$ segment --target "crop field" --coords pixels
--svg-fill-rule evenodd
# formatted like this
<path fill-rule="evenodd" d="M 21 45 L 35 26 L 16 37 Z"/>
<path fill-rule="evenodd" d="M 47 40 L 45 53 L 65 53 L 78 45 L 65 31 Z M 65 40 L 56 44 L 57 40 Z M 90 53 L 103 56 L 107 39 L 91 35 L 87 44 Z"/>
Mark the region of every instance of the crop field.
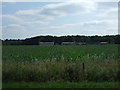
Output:
<path fill-rule="evenodd" d="M 10 82 L 37 82 L 41 83 L 52 82 L 70 82 L 75 83 L 80 82 L 78 83 L 85 82 L 111 82 L 113 83 L 118 81 L 119 76 L 120 72 L 118 68 L 119 60 L 118 45 L 110 44 L 112 45 L 64 45 L 44 46 L 17 46 L 3 46 L 2 49 L 2 65 L 3 69 L 2 70 L 3 86 L 4 88 L 10 85 L 7 84 Z M 106 87 L 109 87 L 109 83 L 108 86 Z"/>
<path fill-rule="evenodd" d="M 3 61 L 9 60 L 9 61 L 13 60 L 18 61 L 33 61 L 54 60 L 59 61 L 63 60 L 64 62 L 64 60 L 71 61 L 80 60 L 84 60 L 88 58 L 94 59 L 99 60 L 97 59 L 103 60 L 107 59 L 107 60 L 111 59 L 115 59 L 117 57 L 118 51 L 118 45 L 74 45 L 68 46 L 70 45 L 66 45 L 64 46 L 3 46 Z"/>

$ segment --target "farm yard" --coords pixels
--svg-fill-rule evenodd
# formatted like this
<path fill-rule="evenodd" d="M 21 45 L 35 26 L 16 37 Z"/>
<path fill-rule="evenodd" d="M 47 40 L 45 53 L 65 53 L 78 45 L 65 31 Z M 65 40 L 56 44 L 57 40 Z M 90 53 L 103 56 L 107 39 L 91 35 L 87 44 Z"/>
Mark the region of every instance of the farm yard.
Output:
<path fill-rule="evenodd" d="M 42 46 L 32 45 L 27 46 L 23 45 L 15 46 L 3 46 L 2 49 L 3 53 L 2 54 L 2 58 L 3 60 L 2 65 L 3 69 L 2 74 L 3 84 L 3 88 L 7 88 L 16 86 L 16 88 L 25 87 L 31 88 L 34 87 L 39 87 L 43 88 L 46 87 L 50 88 L 54 87 L 57 88 L 61 87 L 65 88 L 66 87 L 77 88 L 81 87 L 94 88 L 94 87 L 101 88 L 118 88 L 119 78 L 119 76 L 120 72 L 118 68 L 119 60 L 118 49 L 118 45 L 116 44 L 109 44 L 107 45 L 68 45 Z"/>

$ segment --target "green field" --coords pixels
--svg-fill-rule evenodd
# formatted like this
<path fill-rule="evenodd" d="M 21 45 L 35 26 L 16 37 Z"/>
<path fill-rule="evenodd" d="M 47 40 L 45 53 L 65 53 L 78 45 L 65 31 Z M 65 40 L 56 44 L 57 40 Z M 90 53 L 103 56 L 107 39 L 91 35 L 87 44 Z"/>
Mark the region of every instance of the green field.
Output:
<path fill-rule="evenodd" d="M 88 58 L 95 59 L 95 60 L 102 59 L 102 60 L 109 59 L 115 59 L 117 57 L 118 51 L 118 45 L 80 45 L 82 46 L 78 45 L 79 46 L 75 45 L 71 46 L 65 45 L 67 46 L 3 46 L 3 61 L 7 60 L 12 61 L 10 60 L 21 61 L 28 61 L 45 60 L 54 60 L 59 61 L 64 60 L 71 61 L 80 60 L 84 60 Z"/>
<path fill-rule="evenodd" d="M 118 45 L 111 45 L 68 45 L 62 46 L 64 45 L 48 46 L 3 46 L 3 51 L 2 55 L 3 63 L 3 88 L 8 87 L 12 84 L 9 82 L 32 82 L 41 83 L 46 83 L 46 88 L 47 86 L 47 82 L 57 82 L 56 84 L 59 82 L 63 82 L 63 83 L 67 82 L 71 83 L 94 82 L 95 83 L 96 82 L 96 84 L 91 86 L 91 87 L 99 87 L 98 82 L 109 82 L 107 83 L 109 84 L 100 84 L 102 88 L 105 85 L 107 85 L 107 87 L 111 86 L 115 87 L 113 84 L 118 81 L 119 76 L 120 72 L 118 68 L 119 61 L 118 52 Z M 78 87 L 84 87 L 84 83 L 83 84 L 83 85 L 78 85 Z M 89 85 L 85 87 L 90 87 L 90 86 L 91 85 Z M 60 83 L 61 86 L 66 87 L 61 84 Z M 14 85 L 16 83 L 13 83 L 13 87 Z M 45 88 L 45 84 L 44 85 Z"/>
<path fill-rule="evenodd" d="M 4 87 L 9 88 L 120 88 L 120 83 L 116 82 L 48 82 L 44 83 L 32 82 L 6 82 L 8 83 L 3 83 L 3 89 Z"/>

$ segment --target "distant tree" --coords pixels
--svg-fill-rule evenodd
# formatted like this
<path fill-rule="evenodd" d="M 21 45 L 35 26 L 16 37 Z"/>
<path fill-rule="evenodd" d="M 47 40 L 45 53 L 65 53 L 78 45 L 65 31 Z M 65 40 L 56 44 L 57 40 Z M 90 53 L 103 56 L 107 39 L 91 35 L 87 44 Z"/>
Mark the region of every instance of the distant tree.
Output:
<path fill-rule="evenodd" d="M 22 40 L 18 39 L 8 39 L 2 40 L 2 44 L 5 45 L 38 45 L 40 41 L 41 42 L 54 42 L 54 44 L 61 44 L 63 42 L 85 42 L 89 44 L 93 44 L 101 42 L 106 42 L 111 43 L 120 44 L 120 35 L 113 35 L 99 36 L 98 35 L 92 36 L 82 36 L 78 35 L 74 36 L 73 35 L 71 36 L 67 35 L 69 36 L 61 36 L 59 37 L 55 36 L 51 36 L 47 35 L 49 36 L 40 36 L 28 38 Z"/>

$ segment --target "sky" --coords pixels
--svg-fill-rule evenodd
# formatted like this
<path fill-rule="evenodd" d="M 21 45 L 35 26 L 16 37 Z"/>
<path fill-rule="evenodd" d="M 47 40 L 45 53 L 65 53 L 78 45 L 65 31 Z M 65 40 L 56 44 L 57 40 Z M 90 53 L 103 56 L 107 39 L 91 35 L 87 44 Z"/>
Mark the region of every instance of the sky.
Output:
<path fill-rule="evenodd" d="M 49 35 L 55 36 L 72 35 L 84 35 L 88 36 L 95 35 L 114 35 L 118 34 L 118 3 L 116 2 L 3 2 L 2 5 L 2 14 L 0 15 L 0 19 L 2 19 L 2 25 L 0 25 L 0 28 L 2 28 L 2 39 L 23 39 L 37 36 L 44 35 L 42 36 Z"/>

